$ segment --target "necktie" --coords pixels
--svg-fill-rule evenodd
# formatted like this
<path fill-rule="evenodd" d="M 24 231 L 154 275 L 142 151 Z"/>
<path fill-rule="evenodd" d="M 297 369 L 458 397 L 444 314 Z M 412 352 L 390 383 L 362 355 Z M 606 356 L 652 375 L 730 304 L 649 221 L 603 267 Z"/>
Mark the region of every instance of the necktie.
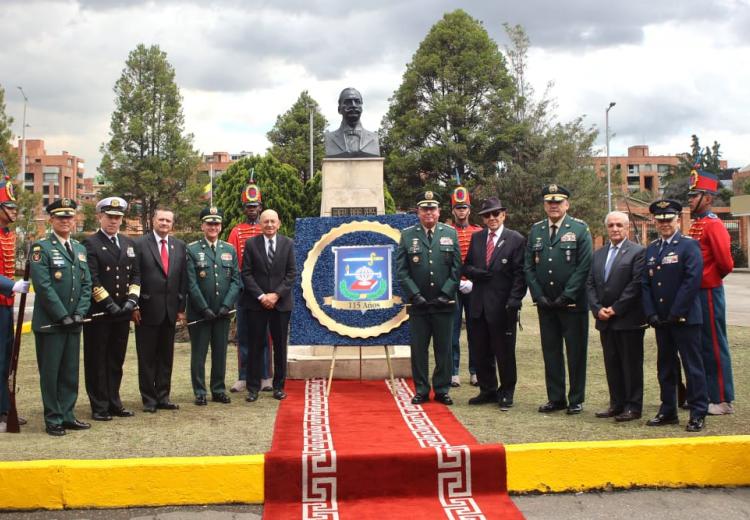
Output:
<path fill-rule="evenodd" d="M 67 252 L 71 259 L 74 259 L 73 252 L 69 241 L 66 241 L 65 244 L 65 248 Z"/>
<path fill-rule="evenodd" d="M 211 244 L 210 249 L 211 247 L 212 254 L 215 254 L 215 244 Z"/>
<path fill-rule="evenodd" d="M 167 242 L 165 239 L 161 239 L 161 259 L 164 272 L 167 276 L 169 268 L 169 258 L 167 248 Z"/>
<path fill-rule="evenodd" d="M 428 244 L 432 245 L 433 233 L 431 229 L 427 231 L 427 238 Z"/>
<path fill-rule="evenodd" d="M 607 281 L 610 273 L 611 267 L 616 256 L 619 248 L 615 246 L 610 248 L 608 257 L 605 265 L 604 274 L 604 280 Z"/>
<path fill-rule="evenodd" d="M 274 255 L 275 253 L 274 246 L 274 241 L 272 238 L 271 240 L 269 240 L 268 252 L 267 252 L 269 264 L 273 262 Z"/>
<path fill-rule="evenodd" d="M 115 236 L 112 236 L 110 239 L 115 248 L 119 250 L 119 246 L 117 242 L 117 240 Z"/>
<path fill-rule="evenodd" d="M 489 267 L 492 254 L 494 250 L 495 245 L 494 244 L 494 239 L 495 235 L 494 232 L 490 232 L 488 236 L 488 240 L 486 246 L 486 266 Z"/>
<path fill-rule="evenodd" d="M 552 224 L 551 227 L 550 242 L 554 241 L 555 237 L 556 237 L 557 229 L 558 226 L 554 224 Z"/>

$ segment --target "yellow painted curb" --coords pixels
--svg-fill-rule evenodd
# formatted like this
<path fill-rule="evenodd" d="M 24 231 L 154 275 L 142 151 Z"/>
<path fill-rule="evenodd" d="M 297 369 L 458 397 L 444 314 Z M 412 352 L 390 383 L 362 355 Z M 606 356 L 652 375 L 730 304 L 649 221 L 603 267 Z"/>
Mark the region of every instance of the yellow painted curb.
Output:
<path fill-rule="evenodd" d="M 22 326 L 22 334 L 28 333 L 31 332 L 31 322 L 29 321 L 25 322 L 24 322 Z"/>
<path fill-rule="evenodd" d="M 154 458 L 101 460 L 60 460 L 17 462 L 0 462 L 0 509 L 110 508 L 115 507 L 234 503 L 263 503 L 264 455 L 243 456 Z M 509 490 L 514 493 L 580 491 L 604 488 L 714 486 L 750 486 L 750 435 L 737 436 L 615 441 L 541 443 L 506 446 Z"/>
<path fill-rule="evenodd" d="M 263 503 L 264 455 L 249 455 L 244 456 L 158 458 L 103 460 L 60 460 L 0 463 L 0 509 L 27 509 L 102 508 L 140 506 L 234 503 Z"/>
<path fill-rule="evenodd" d="M 511 492 L 547 492 L 580 491 L 609 487 L 622 488 L 640 487 L 745 486 L 750 484 L 750 435 L 738 436 L 582 442 L 540 443 L 506 446 L 508 483 Z"/>

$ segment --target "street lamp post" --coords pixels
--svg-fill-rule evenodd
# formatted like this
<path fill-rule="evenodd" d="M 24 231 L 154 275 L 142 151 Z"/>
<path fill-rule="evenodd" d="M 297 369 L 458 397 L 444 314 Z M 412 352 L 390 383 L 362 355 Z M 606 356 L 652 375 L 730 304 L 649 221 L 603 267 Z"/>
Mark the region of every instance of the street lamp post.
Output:
<path fill-rule="evenodd" d="M 610 109 L 614 107 L 617 104 L 614 102 L 610 102 L 605 112 L 605 125 L 606 143 L 607 165 L 607 189 L 608 211 L 611 212 L 612 210 L 612 201 L 611 178 L 610 153 L 609 143 L 610 139 L 608 117 Z"/>
<path fill-rule="evenodd" d="M 311 180 L 314 175 L 314 142 L 314 107 L 311 102 L 309 109 L 309 171 L 307 180 Z"/>
<path fill-rule="evenodd" d="M 28 99 L 23 90 L 21 86 L 16 87 L 21 93 L 23 97 L 24 101 L 23 109 L 22 128 L 22 152 L 18 178 L 19 185 L 23 187 L 25 180 L 26 149 L 26 141 L 25 137 L 26 127 L 26 111 Z"/>

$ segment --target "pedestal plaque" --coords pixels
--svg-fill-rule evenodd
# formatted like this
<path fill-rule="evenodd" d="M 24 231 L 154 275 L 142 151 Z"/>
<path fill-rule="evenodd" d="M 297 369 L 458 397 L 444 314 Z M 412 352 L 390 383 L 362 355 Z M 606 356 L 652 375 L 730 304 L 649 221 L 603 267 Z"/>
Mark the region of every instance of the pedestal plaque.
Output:
<path fill-rule="evenodd" d="M 384 215 L 383 168 L 384 159 L 380 157 L 367 157 L 365 158 L 324 158 L 322 164 L 322 191 L 320 216 L 324 217 L 333 216 L 351 216 Z"/>

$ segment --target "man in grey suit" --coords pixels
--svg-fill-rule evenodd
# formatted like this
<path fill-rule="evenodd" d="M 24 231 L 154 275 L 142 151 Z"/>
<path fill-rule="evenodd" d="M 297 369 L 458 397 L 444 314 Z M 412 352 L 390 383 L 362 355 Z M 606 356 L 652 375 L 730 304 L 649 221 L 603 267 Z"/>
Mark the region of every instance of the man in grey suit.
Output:
<path fill-rule="evenodd" d="M 594 414 L 600 418 L 613 418 L 620 423 L 641 418 L 643 395 L 643 341 L 647 322 L 641 304 L 641 279 L 644 266 L 645 248 L 628 240 L 629 222 L 627 214 L 617 211 L 608 213 L 605 222 L 610 242 L 595 252 L 587 283 L 587 294 L 590 309 L 595 319 L 596 329 L 599 330 L 610 397 L 609 408 Z"/>
<path fill-rule="evenodd" d="M 364 129 L 360 121 L 363 103 L 362 97 L 358 90 L 350 87 L 344 89 L 340 94 L 338 102 L 338 113 L 342 115 L 342 122 L 339 129 L 325 134 L 325 141 L 326 157 L 380 157 L 378 134 Z"/>

